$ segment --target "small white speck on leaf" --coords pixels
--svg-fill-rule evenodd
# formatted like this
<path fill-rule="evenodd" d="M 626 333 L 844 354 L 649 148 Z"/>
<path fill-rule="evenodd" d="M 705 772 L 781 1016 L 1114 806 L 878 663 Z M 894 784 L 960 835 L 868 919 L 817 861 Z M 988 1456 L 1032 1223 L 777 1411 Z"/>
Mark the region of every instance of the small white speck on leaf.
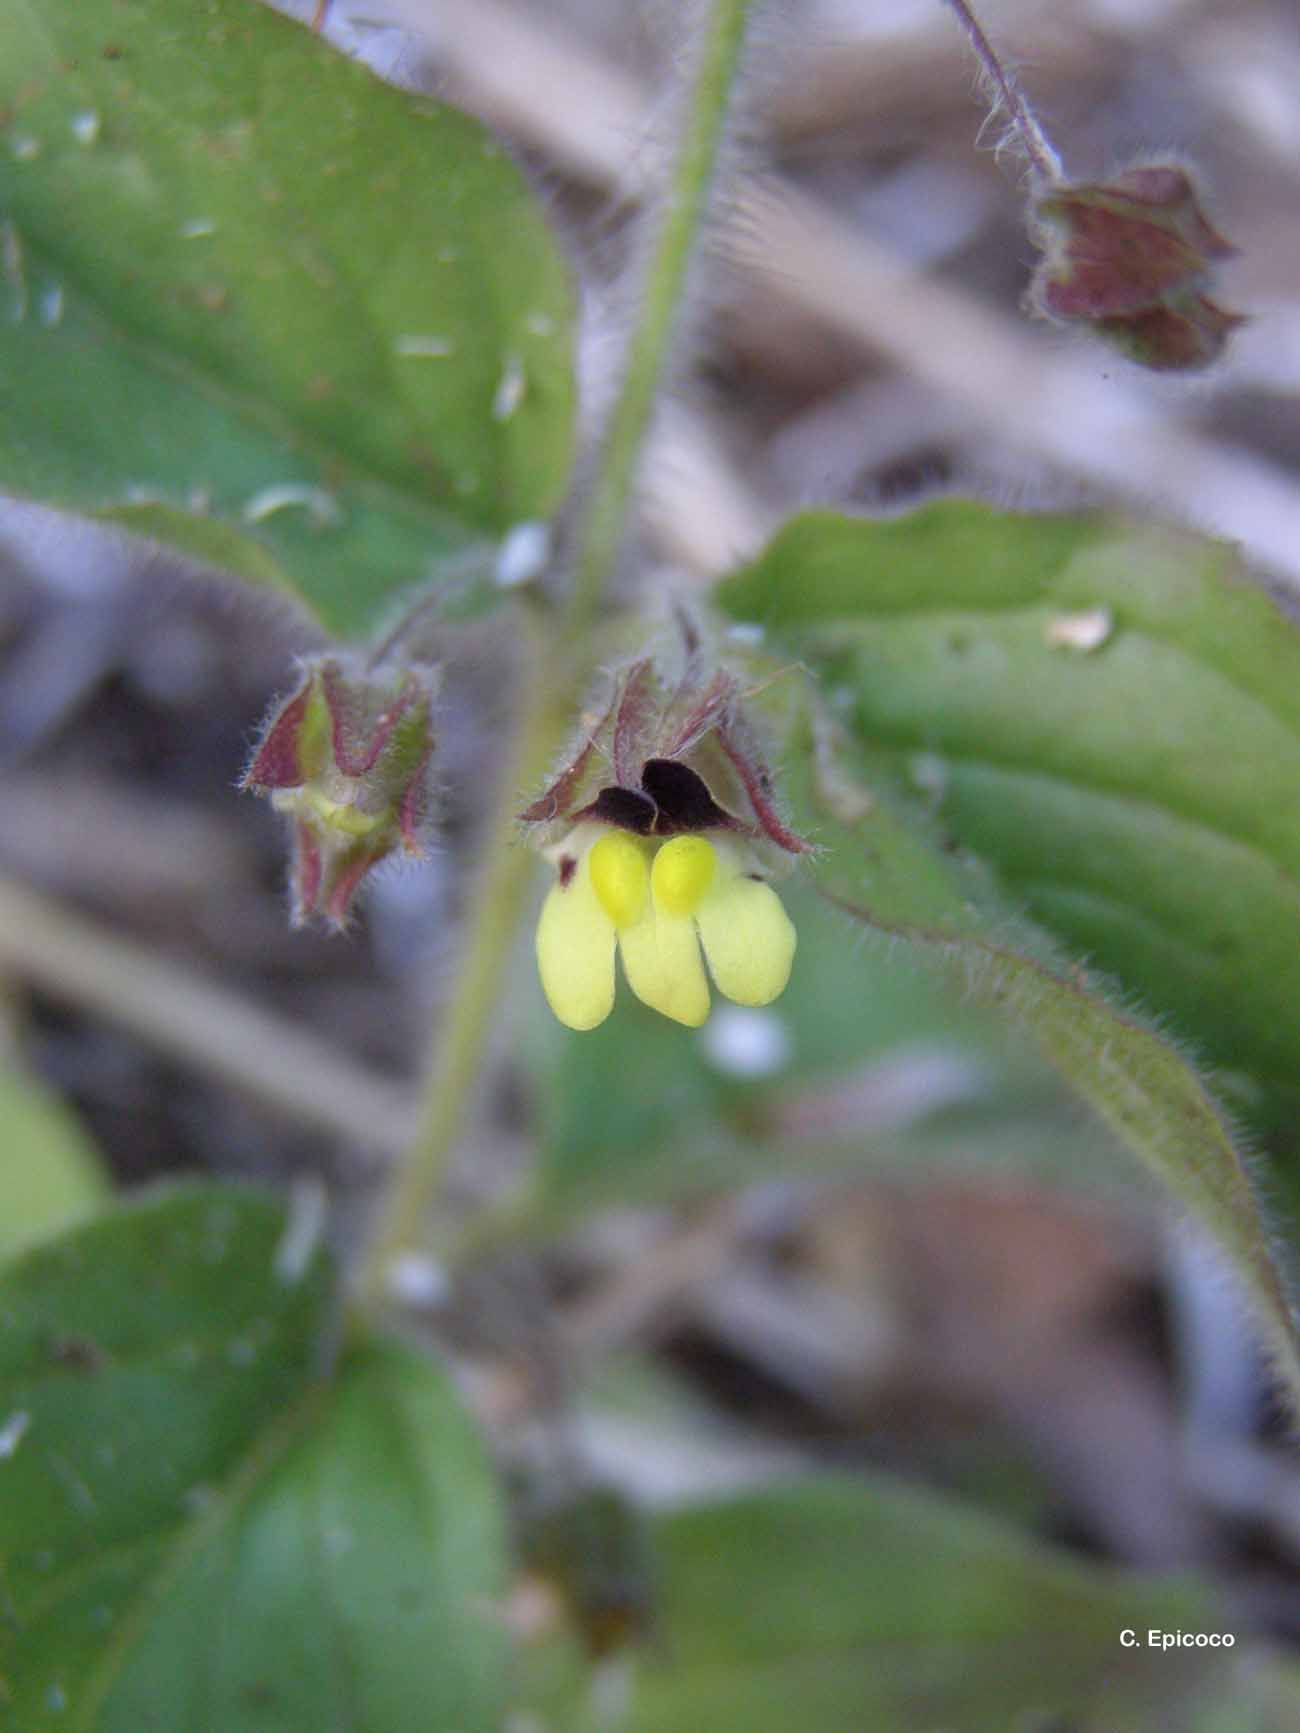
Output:
<path fill-rule="evenodd" d="M 33 160 L 40 155 L 42 147 L 40 141 L 32 135 L 24 133 L 17 133 L 11 136 L 11 153 L 18 161 L 28 161 Z"/>
<path fill-rule="evenodd" d="M 245 522 L 258 523 L 284 509 L 298 508 L 306 511 L 315 528 L 336 527 L 343 519 L 342 509 L 332 494 L 320 487 L 298 483 L 272 484 L 260 490 L 245 503 L 241 514 Z"/>
<path fill-rule="evenodd" d="M 215 233 L 217 228 L 215 220 L 209 217 L 196 217 L 188 220 L 182 224 L 179 233 L 181 238 L 188 239 L 204 238 Z"/>
<path fill-rule="evenodd" d="M 398 357 L 424 359 L 441 359 L 451 357 L 455 352 L 455 345 L 447 339 L 436 335 L 416 334 L 403 334 L 395 338 L 393 348 Z"/>
<path fill-rule="evenodd" d="M 52 1473 L 61 1483 L 73 1507 L 84 1515 L 93 1515 L 98 1509 L 98 1503 L 91 1488 L 66 1457 L 52 1450 L 45 1453 L 45 1460 Z"/>
<path fill-rule="evenodd" d="M 25 1410 L 15 1410 L 0 1426 L 0 1461 L 12 1458 L 30 1427 L 31 1421 L 30 1413 Z"/>
<path fill-rule="evenodd" d="M 507 590 L 529 582 L 541 574 L 550 558 L 552 541 L 549 525 L 542 520 L 531 520 L 513 526 L 504 536 L 499 546 L 494 575 L 497 586 Z"/>
<path fill-rule="evenodd" d="M 286 1226 L 274 1253 L 273 1269 L 276 1279 L 285 1286 L 294 1286 L 302 1279 L 324 1234 L 328 1210 L 328 1200 L 325 1187 L 318 1176 L 304 1176 L 291 1188 Z"/>
<path fill-rule="evenodd" d="M 517 354 L 512 353 L 506 358 L 502 374 L 493 399 L 492 410 L 493 419 L 503 422 L 513 417 L 522 403 L 526 392 L 526 377 L 522 362 Z"/>
<path fill-rule="evenodd" d="M 50 1713 L 61 1713 L 66 1710 L 68 1703 L 67 1695 L 63 1686 L 58 1682 L 49 1684 L 44 1694 L 44 1706 Z"/>
<path fill-rule="evenodd" d="M 39 298 L 38 307 L 39 318 L 42 325 L 52 328 L 61 323 L 63 315 L 65 302 L 64 291 L 61 285 L 54 284 L 43 290 Z"/>
<path fill-rule="evenodd" d="M 1073 613 L 1056 615 L 1046 622 L 1044 629 L 1045 641 L 1050 648 L 1086 653 L 1100 648 L 1110 637 L 1114 628 L 1114 619 L 1109 607 L 1100 606 Z"/>
<path fill-rule="evenodd" d="M 77 141 L 84 145 L 89 146 L 95 143 L 99 137 L 101 128 L 101 119 L 99 113 L 91 108 L 80 111 L 73 115 L 70 122 L 71 130 Z"/>
<path fill-rule="evenodd" d="M 527 315 L 525 322 L 526 329 L 533 335 L 544 338 L 555 334 L 555 322 L 549 314 L 538 310 Z"/>

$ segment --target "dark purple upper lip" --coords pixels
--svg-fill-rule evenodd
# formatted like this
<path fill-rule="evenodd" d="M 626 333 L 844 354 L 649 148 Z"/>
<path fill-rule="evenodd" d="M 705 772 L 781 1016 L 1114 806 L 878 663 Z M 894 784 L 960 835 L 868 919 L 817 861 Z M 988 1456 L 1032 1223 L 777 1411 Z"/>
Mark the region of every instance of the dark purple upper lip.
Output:
<path fill-rule="evenodd" d="M 641 835 L 667 836 L 718 828 L 735 829 L 744 827 L 714 801 L 703 779 L 685 764 L 666 758 L 647 759 L 642 769 L 639 789 L 616 785 L 603 788 L 592 803 L 576 815 L 575 819 L 594 818 Z"/>

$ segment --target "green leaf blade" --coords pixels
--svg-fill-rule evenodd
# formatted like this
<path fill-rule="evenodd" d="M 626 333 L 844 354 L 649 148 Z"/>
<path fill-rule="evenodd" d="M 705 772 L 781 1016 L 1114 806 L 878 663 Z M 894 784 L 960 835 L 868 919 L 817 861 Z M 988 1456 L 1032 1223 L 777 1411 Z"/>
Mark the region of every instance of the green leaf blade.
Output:
<path fill-rule="evenodd" d="M 194 1549 L 106 1702 L 106 1733 L 149 1727 L 228 1728 L 234 1733 L 289 1733 L 306 1726 L 342 1726 L 388 1733 L 419 1733 L 433 1725 L 486 1733 L 498 1726 L 504 1704 L 508 1641 L 501 1605 L 504 1589 L 504 1537 L 499 1507 L 482 1450 L 444 1379 L 418 1355 L 391 1345 L 370 1345 L 343 1365 L 337 1386 L 206 1543 Z"/>
<path fill-rule="evenodd" d="M 700 1726 L 722 1733 L 854 1733 L 952 1727 L 967 1733 L 994 1733 L 1057 1716 L 1086 1733 L 1154 1727 L 1237 1678 L 1231 1654 L 1189 1653 L 1175 1675 L 1161 1652 L 1121 1646 L 1122 1629 L 1218 1629 L 1210 1595 L 1193 1585 L 1137 1579 L 1079 1565 L 941 1497 L 876 1476 L 854 1480 L 825 1477 L 684 1508 L 658 1520 L 663 1631 L 637 1669 L 626 1724 L 630 1733 L 669 1733 Z M 589 1728 L 599 1721 L 561 1712 L 555 1723 Z"/>
<path fill-rule="evenodd" d="M 108 1215 L 8 1266 L 0 1293 L 0 1413 L 28 1416 L 16 1449 L 0 1466 L 0 1556 L 11 1627 L 0 1639 L 20 1725 L 68 1725 L 54 1719 L 86 1690 L 168 1556 L 168 1548 L 249 1441 L 291 1401 L 312 1374 L 328 1274 L 319 1258 L 292 1283 L 275 1276 L 275 1256 L 284 1231 L 283 1212 L 263 1199 L 213 1187 L 163 1197 Z"/>
<path fill-rule="evenodd" d="M 398 92 L 253 0 L 207 0 L 199 8 L 145 0 L 110 6 L 59 4 L 10 8 L 0 23 L 0 108 L 10 117 L 0 153 L 0 210 L 4 226 L 0 483 L 65 508 L 101 513 L 143 502 L 222 521 L 271 553 L 331 628 L 359 631 L 394 591 L 424 579 L 438 554 L 553 510 L 567 480 L 571 442 L 571 283 L 522 177 L 486 132 L 467 117 Z"/>
<path fill-rule="evenodd" d="M 26 1733 L 72 1728 L 81 1733 L 207 1733 L 340 1726 L 406 1733 L 438 1723 L 483 1733 L 499 1724 L 506 1671 L 505 1550 L 499 1499 L 483 1450 L 444 1375 L 419 1355 L 395 1345 L 362 1343 L 331 1369 L 334 1293 L 329 1258 L 301 1251 L 282 1207 L 260 1195 L 206 1185 L 162 1194 L 116 1211 L 5 1266 L 0 1297 L 0 1684 L 0 1703 Z"/>
<path fill-rule="evenodd" d="M 1282 1103 L 1300 1071 L 1300 1029 L 1293 1014 L 1300 967 L 1300 637 L 1264 594 L 1234 579 L 1219 548 L 1097 519 L 1004 518 L 984 508 L 944 501 L 908 518 L 879 524 L 814 513 L 784 530 L 754 565 L 722 588 L 728 610 L 763 624 L 822 675 L 836 717 L 859 744 L 840 759 L 826 710 L 806 714 L 794 729 L 791 767 L 798 822 L 826 848 L 812 871 L 825 890 L 868 929 L 903 939 L 958 981 L 968 997 L 1006 1014 L 1225 1248 L 1256 1308 L 1286 1384 L 1300 1394 L 1300 1356 L 1292 1296 L 1231 1122 L 1195 1070 L 1202 1059 L 1240 1068 L 1266 1102 Z M 1019 906 L 1086 954 L 1086 971 L 1013 910 Z M 839 781 L 866 791 L 869 809 L 846 821 Z"/>

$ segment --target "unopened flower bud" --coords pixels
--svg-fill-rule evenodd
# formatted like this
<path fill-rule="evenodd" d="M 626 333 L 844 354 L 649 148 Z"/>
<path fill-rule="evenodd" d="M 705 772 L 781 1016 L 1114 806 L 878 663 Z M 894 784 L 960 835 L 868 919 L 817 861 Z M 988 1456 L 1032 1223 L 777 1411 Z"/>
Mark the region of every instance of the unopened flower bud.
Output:
<path fill-rule="evenodd" d="M 325 655 L 303 663 L 301 685 L 270 717 L 241 786 L 269 795 L 275 808 L 290 817 L 293 841 L 293 917 L 295 926 L 318 914 L 336 928 L 345 925 L 356 890 L 369 869 L 399 849 L 412 856 L 424 853 L 422 834 L 427 814 L 427 771 L 434 744 L 432 725 L 433 673 L 428 668 L 389 665 L 374 669 L 339 655 Z"/>
<path fill-rule="evenodd" d="M 1217 359 L 1241 316 L 1221 308 L 1208 294 L 1216 264 L 1236 251 L 1206 220 L 1193 179 L 1180 164 L 1135 165 L 1105 182 L 1052 184 L 1033 201 L 1030 224 L 1044 255 L 1031 285 L 1030 302 L 1039 312 L 1056 319 L 1085 322 L 1138 363 L 1157 370 L 1174 371 L 1205 367 Z"/>

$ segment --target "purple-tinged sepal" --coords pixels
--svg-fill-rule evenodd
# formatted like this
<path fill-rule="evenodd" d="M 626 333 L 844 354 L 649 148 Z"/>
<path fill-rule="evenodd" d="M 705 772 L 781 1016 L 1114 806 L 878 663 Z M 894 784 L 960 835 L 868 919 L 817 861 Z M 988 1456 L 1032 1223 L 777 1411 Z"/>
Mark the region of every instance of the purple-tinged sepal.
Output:
<path fill-rule="evenodd" d="M 1038 195 L 1031 208 L 1031 230 L 1044 252 L 1029 292 L 1030 305 L 1049 318 L 1085 323 L 1140 364 L 1159 371 L 1186 371 L 1206 367 L 1218 358 L 1242 317 L 1219 306 L 1210 296 L 1216 267 L 1236 251 L 1207 220 L 1192 176 L 1177 162 L 1135 165 L 1106 181 L 1086 183 L 1055 182 Z"/>
<path fill-rule="evenodd" d="M 370 868 L 397 852 L 422 856 L 429 817 L 429 769 L 434 747 L 432 716 L 435 675 L 428 666 L 384 664 L 376 668 L 336 652 L 303 662 L 299 687 L 272 713 L 240 785 L 266 795 L 291 820 L 293 919 L 297 926 L 318 915 L 337 928 L 345 927 L 356 892 Z"/>
<path fill-rule="evenodd" d="M 536 950 L 543 989 L 556 1016 L 572 1029 L 591 1029 L 604 1020 L 614 1004 L 616 954 L 633 994 L 655 1010 L 687 1027 L 702 1024 L 711 1006 L 707 972 L 719 994 L 745 1006 L 764 1006 L 780 995 L 788 980 L 797 944 L 794 928 L 769 880 L 811 846 L 784 823 L 756 731 L 744 712 L 741 680 L 727 668 L 708 666 L 693 628 L 683 621 L 681 653 L 672 667 L 646 656 L 618 672 L 607 704 L 592 714 L 550 785 L 520 816 L 557 873 L 539 919 Z"/>

